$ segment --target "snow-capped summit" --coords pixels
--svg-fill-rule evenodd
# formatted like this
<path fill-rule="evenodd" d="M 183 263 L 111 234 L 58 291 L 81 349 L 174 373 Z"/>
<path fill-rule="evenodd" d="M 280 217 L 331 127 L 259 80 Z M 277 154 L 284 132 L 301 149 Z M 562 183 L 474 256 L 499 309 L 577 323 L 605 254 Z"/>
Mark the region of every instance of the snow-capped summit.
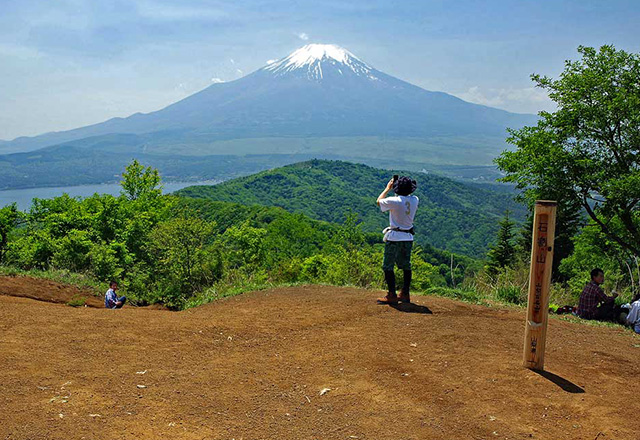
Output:
<path fill-rule="evenodd" d="M 275 62 L 269 64 L 263 69 L 271 72 L 276 76 L 281 76 L 289 74 L 301 74 L 309 79 L 321 80 L 328 74 L 335 72 L 339 75 L 354 74 L 367 77 L 371 79 L 377 79 L 373 73 L 373 69 L 346 49 L 336 45 L 330 44 L 308 44 L 296 50 L 288 56 Z"/>

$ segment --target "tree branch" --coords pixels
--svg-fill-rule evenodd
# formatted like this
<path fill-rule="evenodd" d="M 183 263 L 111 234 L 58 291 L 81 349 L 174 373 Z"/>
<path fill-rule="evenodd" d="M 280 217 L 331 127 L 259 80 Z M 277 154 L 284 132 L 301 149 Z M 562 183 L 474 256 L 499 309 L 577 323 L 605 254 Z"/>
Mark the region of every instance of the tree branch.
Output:
<path fill-rule="evenodd" d="M 603 233 L 608 237 L 617 243 L 625 249 L 630 251 L 635 254 L 640 254 L 640 247 L 637 247 L 630 244 L 611 232 L 607 225 L 599 219 L 587 201 L 587 196 L 583 193 L 583 206 L 593 221 L 599 225 Z"/>

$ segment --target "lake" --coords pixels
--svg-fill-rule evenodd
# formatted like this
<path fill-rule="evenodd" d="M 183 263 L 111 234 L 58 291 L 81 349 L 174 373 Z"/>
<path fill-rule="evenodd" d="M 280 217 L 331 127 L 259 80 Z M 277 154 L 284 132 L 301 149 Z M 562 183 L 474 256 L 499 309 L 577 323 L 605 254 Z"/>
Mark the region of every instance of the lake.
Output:
<path fill-rule="evenodd" d="M 32 198 L 51 198 L 59 196 L 66 193 L 74 197 L 87 197 L 96 193 L 105 194 L 119 195 L 122 187 L 117 183 L 108 183 L 106 184 L 100 184 L 58 187 L 47 187 L 5 190 L 0 191 L 0 207 L 2 207 L 15 202 L 20 210 L 24 211 L 30 209 Z M 197 185 L 212 185 L 221 182 L 218 180 L 207 180 L 209 181 L 187 182 L 163 182 L 163 193 L 170 193 L 188 186 Z"/>

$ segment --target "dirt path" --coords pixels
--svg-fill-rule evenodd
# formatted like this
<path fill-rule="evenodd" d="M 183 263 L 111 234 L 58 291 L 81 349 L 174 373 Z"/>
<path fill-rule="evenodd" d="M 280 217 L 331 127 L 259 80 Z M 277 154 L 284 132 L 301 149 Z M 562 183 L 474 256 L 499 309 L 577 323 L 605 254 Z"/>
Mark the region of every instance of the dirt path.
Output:
<path fill-rule="evenodd" d="M 132 308 L 117 310 L 77 308 L 0 295 L 0 439 L 311 439 L 640 439 L 637 399 L 640 373 L 640 339 L 627 331 L 550 320 L 546 368 L 556 376 L 544 377 L 520 367 L 523 338 L 523 312 L 492 309 L 431 297 L 415 298 L 433 313 L 409 313 L 373 303 L 377 293 L 355 289 L 309 286 L 246 294 L 180 313 Z"/>

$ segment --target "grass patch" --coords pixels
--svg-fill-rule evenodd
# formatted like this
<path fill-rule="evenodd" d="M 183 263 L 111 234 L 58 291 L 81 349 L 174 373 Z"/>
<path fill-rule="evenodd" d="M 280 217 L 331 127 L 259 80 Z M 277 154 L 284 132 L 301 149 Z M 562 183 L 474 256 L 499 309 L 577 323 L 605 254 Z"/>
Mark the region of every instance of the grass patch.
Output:
<path fill-rule="evenodd" d="M 550 314 L 550 316 L 556 319 L 562 320 L 567 322 L 578 323 L 595 327 L 605 327 L 615 329 L 622 329 L 630 332 L 640 337 L 640 335 L 636 334 L 634 330 L 630 327 L 620 324 L 616 322 L 604 321 L 591 320 L 583 319 L 577 316 L 571 314 L 559 315 L 554 314 Z"/>
<path fill-rule="evenodd" d="M 527 301 L 523 298 L 522 289 L 517 286 L 501 286 L 497 288 L 495 293 L 498 300 L 510 304 L 521 305 Z"/>
<path fill-rule="evenodd" d="M 68 306 L 75 307 L 81 307 L 85 306 L 86 302 L 86 298 L 74 296 L 70 301 L 66 303 Z"/>

